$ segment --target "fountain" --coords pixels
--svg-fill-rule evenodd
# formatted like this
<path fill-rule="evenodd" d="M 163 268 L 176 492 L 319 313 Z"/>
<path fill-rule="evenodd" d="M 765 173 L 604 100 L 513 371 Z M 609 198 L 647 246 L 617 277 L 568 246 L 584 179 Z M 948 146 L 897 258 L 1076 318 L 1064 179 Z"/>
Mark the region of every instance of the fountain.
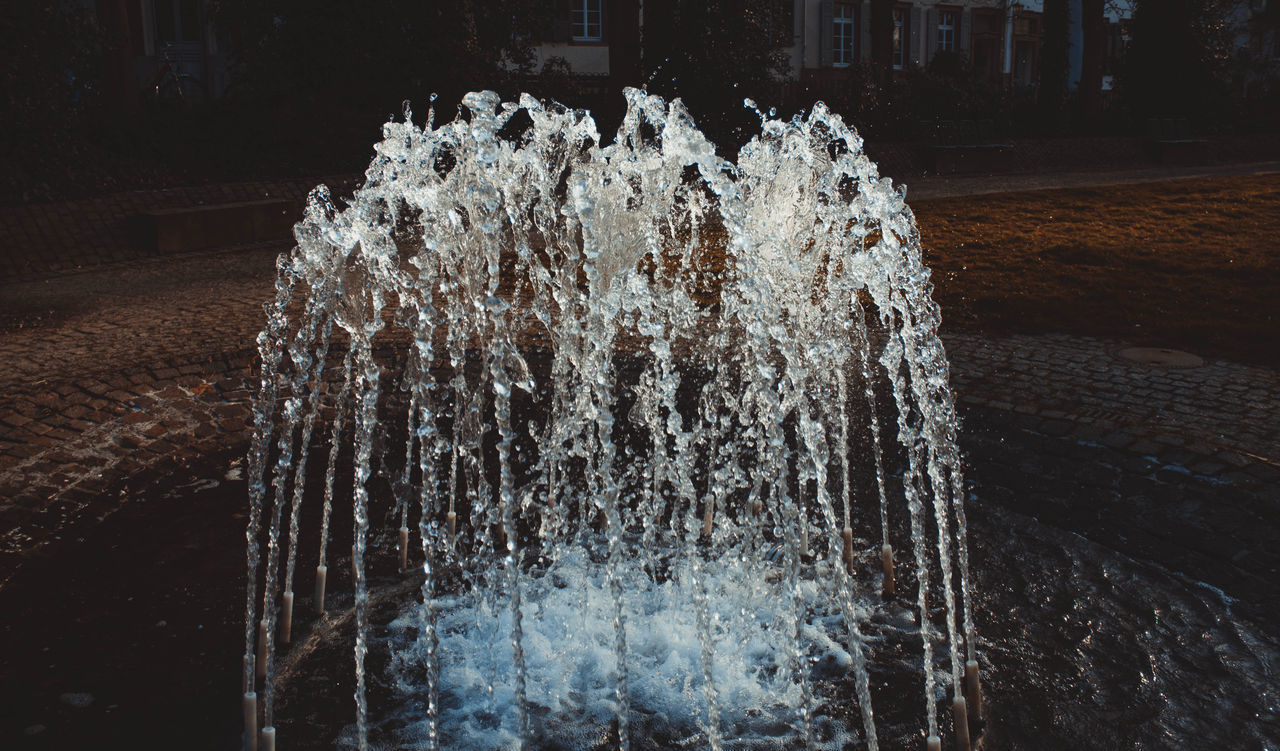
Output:
<path fill-rule="evenodd" d="M 314 561 L 313 630 L 348 619 L 354 636 L 354 715 L 342 742 L 437 748 L 553 747 L 870 748 L 901 742 L 966 749 L 981 705 L 955 416 L 929 278 L 904 192 L 878 176 L 857 135 L 822 105 L 788 122 L 760 113 L 761 131 L 732 161 L 720 158 L 681 104 L 631 89 L 617 138 L 605 146 L 590 115 L 524 97 L 515 105 L 490 92 L 470 93 L 452 123 L 389 122 L 361 188 L 341 211 L 317 188 L 296 231 L 298 246 L 279 262 L 277 293 L 259 342 L 262 378 L 249 461 L 250 506 L 243 690 L 247 747 L 273 749 L 276 741 L 278 673 L 307 615 L 294 599 Z M 331 535 L 348 500 L 352 513 L 350 574 L 328 565 Z M 372 608 L 399 580 L 415 590 L 379 622 Z M 309 480 L 308 463 L 323 464 L 323 479 Z"/>

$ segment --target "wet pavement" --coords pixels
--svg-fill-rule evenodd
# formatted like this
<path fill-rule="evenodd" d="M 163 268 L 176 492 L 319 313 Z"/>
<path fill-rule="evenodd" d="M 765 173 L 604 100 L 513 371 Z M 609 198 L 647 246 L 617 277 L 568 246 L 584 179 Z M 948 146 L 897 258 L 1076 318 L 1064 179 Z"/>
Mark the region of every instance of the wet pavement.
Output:
<path fill-rule="evenodd" d="M 966 455 L 973 505 L 1005 511 L 1082 536 L 1095 544 L 1221 591 L 1257 620 L 1274 622 L 1280 605 L 1280 373 L 1222 360 L 1165 364 L 1126 357 L 1127 342 L 1060 335 L 991 337 L 970 333 L 944 334 L 963 423 L 959 440 Z M 220 467 L 246 448 L 256 335 L 263 325 L 263 303 L 271 298 L 277 245 L 260 245 L 170 257 L 139 257 L 70 273 L 27 276 L 0 283 L 0 471 L 0 592 L 22 580 L 23 570 L 48 571 L 51 552 L 95 543 L 108 518 L 129 506 L 132 491 L 216 458 Z M 909 197 L 962 189 L 954 183 L 921 184 Z M 230 540 L 207 544 L 242 545 L 235 523 L 223 524 Z M 78 699 L 58 696 L 64 712 Z M 984 565 L 980 545 L 974 566 Z"/>
<path fill-rule="evenodd" d="M 263 323 L 262 303 L 271 297 L 276 247 L 255 247 L 185 256 L 6 285 L 0 306 L 0 358 L 8 365 L 0 374 L 0 577 L 5 582 L 23 559 L 58 537 L 68 522 L 109 513 L 120 500 L 111 493 L 148 468 L 191 461 L 203 454 L 246 443 L 255 338 Z M 1166 484 L 1203 484 L 1280 498 L 1280 375 L 1271 370 L 1214 359 L 1192 368 L 1140 363 L 1122 357 L 1126 342 L 1057 335 L 990 337 L 966 333 L 945 335 L 961 411 L 1005 416 L 1021 430 L 1083 449 L 1115 453 L 1115 474 L 1096 479 L 1112 483 L 1126 473 L 1157 473 Z"/>

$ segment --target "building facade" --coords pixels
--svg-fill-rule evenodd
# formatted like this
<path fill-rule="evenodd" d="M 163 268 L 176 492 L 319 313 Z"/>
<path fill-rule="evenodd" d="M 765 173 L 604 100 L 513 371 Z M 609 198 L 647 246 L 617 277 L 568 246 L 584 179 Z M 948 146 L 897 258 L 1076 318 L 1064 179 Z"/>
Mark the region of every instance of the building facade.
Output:
<path fill-rule="evenodd" d="M 92 8 L 109 41 L 106 82 L 114 100 L 127 109 L 135 108 L 148 98 L 179 95 L 187 101 L 196 102 L 221 96 L 229 82 L 228 60 L 214 25 L 209 0 L 91 0 L 85 4 Z"/>
<path fill-rule="evenodd" d="M 1038 51 L 1042 35 L 1040 0 L 1013 3 L 1006 0 L 917 0 L 911 3 L 888 0 L 779 0 L 775 20 L 791 28 L 779 30 L 781 43 L 789 62 L 787 79 L 794 81 L 835 79 L 862 63 L 876 63 L 888 70 L 901 71 L 924 66 L 940 52 L 962 55 L 976 71 L 998 83 L 1032 85 L 1038 76 Z M 603 81 L 638 72 L 644 26 L 665 23 L 662 0 L 559 0 L 556 10 L 559 30 L 553 39 L 538 39 L 534 45 L 536 71 L 563 60 L 575 75 Z"/>
<path fill-rule="evenodd" d="M 757 0 L 755 7 L 769 7 L 779 51 L 786 61 L 782 84 L 799 101 L 810 101 L 847 88 L 851 78 L 869 73 L 901 79 L 913 68 L 923 68 L 943 53 L 960 57 L 974 74 L 997 85 L 1034 96 L 1039 81 L 1044 34 L 1044 0 L 772 0 Z M 157 87 L 181 79 L 184 98 L 195 101 L 220 97 L 231 80 L 225 30 L 215 29 L 211 0 L 70 0 L 94 12 L 112 44 L 107 62 L 107 84 L 113 99 L 129 109 L 158 94 Z M 533 75 L 570 75 L 581 93 L 612 97 L 624 86 L 643 84 L 642 61 L 645 38 L 670 22 L 670 0 L 547 0 L 548 23 L 530 38 Z M 1068 90 L 1109 91 L 1112 74 L 1127 42 L 1127 26 L 1135 0 L 1068 0 Z M 1237 0 L 1231 22 L 1237 31 L 1236 45 L 1241 69 L 1233 82 L 1238 94 L 1248 99 L 1280 71 L 1280 40 L 1272 0 Z"/>

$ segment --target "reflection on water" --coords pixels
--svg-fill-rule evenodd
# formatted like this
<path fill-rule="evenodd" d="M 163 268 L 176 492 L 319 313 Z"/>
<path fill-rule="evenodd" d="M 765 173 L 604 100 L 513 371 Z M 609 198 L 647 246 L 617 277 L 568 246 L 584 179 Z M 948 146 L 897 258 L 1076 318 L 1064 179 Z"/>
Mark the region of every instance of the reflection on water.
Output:
<path fill-rule="evenodd" d="M 1239 604 L 1214 587 L 1176 575 L 1155 564 L 1134 560 L 1080 537 L 996 508 L 974 513 L 972 523 L 983 654 L 991 664 L 989 748 L 1136 749 L 1191 748 L 1271 749 L 1280 742 L 1277 678 L 1280 673 L 1280 640 L 1241 614 Z"/>

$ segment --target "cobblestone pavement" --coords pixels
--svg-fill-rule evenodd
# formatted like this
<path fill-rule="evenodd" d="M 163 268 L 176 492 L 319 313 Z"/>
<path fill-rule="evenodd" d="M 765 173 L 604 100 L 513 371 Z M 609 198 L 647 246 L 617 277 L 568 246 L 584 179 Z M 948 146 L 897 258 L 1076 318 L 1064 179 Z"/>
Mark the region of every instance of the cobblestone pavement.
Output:
<path fill-rule="evenodd" d="M 1280 479 L 1280 375 L 1270 369 L 1210 360 L 1200 367 L 1180 368 L 1141 364 L 1121 358 L 1122 342 L 1056 335 L 1020 336 L 996 339 L 972 335 L 956 335 L 947 338 L 955 388 L 962 403 L 1036 418 L 1033 425 L 1044 434 L 1154 457 L 1170 470 L 1253 489 Z"/>
<path fill-rule="evenodd" d="M 256 338 L 272 288 L 278 246 L 264 245 L 172 257 L 128 256 L 94 269 L 0 281 L 0 484 L 0 587 L 16 615 L 0 627 L 18 648 L 8 657 L 9 717 L 0 712 L 0 747 L 68 749 L 115 736 L 147 747 L 162 716 L 201 730 L 192 747 L 230 747 L 239 732 L 237 699 L 223 689 L 237 680 L 242 524 L 225 506 L 243 493 L 201 496 L 178 479 L 203 478 L 246 448 Z M 1249 617 L 1274 637 L 1280 591 L 1280 372 L 1216 359 L 1188 369 L 1145 365 L 1119 357 L 1125 342 L 1059 335 L 991 337 L 973 333 L 944 334 L 962 423 L 959 441 L 965 453 L 974 580 L 993 591 L 1038 573 L 1008 570 L 1025 564 L 1004 551 L 1005 510 L 1030 524 L 1084 537 L 1119 556 L 1158 566 L 1175 578 L 1225 593 L 1231 618 Z M 169 578 L 138 576 L 104 585 L 95 562 L 132 556 L 131 573 L 168 568 Z M 1001 621 L 1027 616 L 984 612 L 979 604 L 980 634 L 999 641 Z M 141 526 L 159 520 L 161 533 L 182 527 L 177 541 L 147 542 Z M 66 697 L 95 697 L 103 707 L 94 715 L 67 705 Z M 180 503 L 154 504 L 157 486 L 173 493 Z M 129 682 L 161 684 L 162 701 Z M 1035 715 L 1028 729 L 1041 734 L 1052 718 Z M 1074 614 L 1080 620 L 1108 616 L 1094 607 Z M 71 596 L 47 594 L 71 580 Z M 71 563 L 56 554 L 70 548 L 80 553 Z M 972 189 L 954 180 L 946 190 Z"/>
<path fill-rule="evenodd" d="M 222 251 L 135 259 L 86 271 L 0 282 L 0 434 L 0 587 L 26 557 L 37 555 L 48 542 L 111 512 L 127 499 L 128 482 L 152 469 L 193 461 L 203 454 L 245 444 L 255 338 L 263 323 L 262 303 L 270 299 L 278 246 L 262 245 Z M 1201 497 L 1216 492 L 1245 494 L 1241 508 L 1262 509 L 1273 519 L 1280 502 L 1280 376 L 1267 369 L 1216 360 L 1194 368 L 1147 366 L 1118 357 L 1123 342 L 1055 335 L 994 338 L 968 333 L 945 335 L 962 414 L 981 416 L 961 434 L 975 446 L 998 446 L 978 439 L 990 425 L 1003 425 L 1027 445 L 1040 446 L 1046 456 L 1085 451 L 1106 459 L 1080 477 L 1102 500 L 1133 491 L 1138 478 Z M 1025 487 L 1034 480 L 1034 455 L 1010 465 L 1000 487 Z M 1263 572 L 1275 565 L 1273 553 L 1252 567 Z M 986 452 L 998 476 L 1001 453 Z M 1232 562 L 1239 550 L 1221 550 L 1219 557 Z"/>
<path fill-rule="evenodd" d="M 151 467 L 191 461 L 205 453 L 246 441 L 253 342 L 262 320 L 262 302 L 270 298 L 275 248 L 257 248 L 149 262 L 132 267 L 8 285 L 0 309 L 0 357 L 9 365 L 0 375 L 0 574 L 1 582 L 21 559 L 80 519 L 104 515 L 126 499 L 110 494 Z M 1120 342 L 1065 336 L 1019 336 L 997 339 L 971 334 L 946 336 L 955 387 L 965 413 L 983 413 L 982 424 L 1012 420 L 1013 431 L 1097 449 L 1118 457 L 1105 485 L 1128 473 L 1161 478 L 1160 482 L 1234 488 L 1275 498 L 1280 475 L 1280 377 L 1273 371 L 1218 360 L 1186 370 L 1143 365 L 1119 358 Z"/>
<path fill-rule="evenodd" d="M 250 393 L 248 387 L 254 340 L 263 323 L 262 303 L 271 297 L 277 248 L 258 247 L 129 264 L 99 271 L 10 284 L 0 288 L 0 392 L 0 583 L 6 580 L 20 561 L 76 522 L 110 513 L 126 498 L 112 494 L 151 468 L 192 461 L 202 454 L 244 440 Z"/>

